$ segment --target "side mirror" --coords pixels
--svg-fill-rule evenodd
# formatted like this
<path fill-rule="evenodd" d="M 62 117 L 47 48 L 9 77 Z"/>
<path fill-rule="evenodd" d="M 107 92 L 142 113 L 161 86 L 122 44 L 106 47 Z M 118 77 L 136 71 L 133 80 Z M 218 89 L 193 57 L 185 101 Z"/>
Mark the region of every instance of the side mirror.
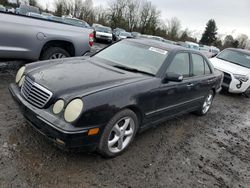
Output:
<path fill-rule="evenodd" d="M 175 82 L 182 82 L 184 78 L 183 75 L 175 73 L 169 72 L 171 73 L 167 73 L 164 78 L 163 81 L 166 82 L 170 81 Z"/>

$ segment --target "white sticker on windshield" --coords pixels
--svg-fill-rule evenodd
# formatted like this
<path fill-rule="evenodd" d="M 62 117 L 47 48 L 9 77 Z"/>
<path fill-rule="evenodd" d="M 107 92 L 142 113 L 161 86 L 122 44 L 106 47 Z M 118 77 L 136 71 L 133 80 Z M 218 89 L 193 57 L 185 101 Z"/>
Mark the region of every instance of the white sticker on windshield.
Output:
<path fill-rule="evenodd" d="M 250 56 L 246 56 L 247 59 L 250 59 Z"/>
<path fill-rule="evenodd" d="M 149 50 L 155 52 L 165 55 L 169 52 L 166 51 L 158 48 L 152 47 L 150 47 Z"/>

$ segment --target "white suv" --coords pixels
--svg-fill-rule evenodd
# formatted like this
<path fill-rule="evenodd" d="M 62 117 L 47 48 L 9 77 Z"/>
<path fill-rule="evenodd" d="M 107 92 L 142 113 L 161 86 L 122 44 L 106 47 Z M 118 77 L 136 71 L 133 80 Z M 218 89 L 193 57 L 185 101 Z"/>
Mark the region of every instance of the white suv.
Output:
<path fill-rule="evenodd" d="M 226 49 L 210 60 L 216 69 L 220 70 L 220 71 L 224 72 L 224 79 L 222 85 L 222 87 L 232 93 L 242 93 L 248 96 L 250 96 L 250 79 L 249 81 L 250 75 L 250 51 L 241 49 L 227 48 L 229 49 Z"/>

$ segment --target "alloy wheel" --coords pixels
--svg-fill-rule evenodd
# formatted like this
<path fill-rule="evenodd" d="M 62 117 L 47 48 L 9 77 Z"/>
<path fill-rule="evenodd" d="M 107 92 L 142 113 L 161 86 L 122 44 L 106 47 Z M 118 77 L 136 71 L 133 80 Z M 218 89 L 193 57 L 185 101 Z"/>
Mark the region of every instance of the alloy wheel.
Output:
<path fill-rule="evenodd" d="M 110 152 L 115 153 L 121 152 L 123 150 L 128 146 L 131 141 L 135 131 L 135 123 L 133 119 L 129 117 L 127 117 L 120 119 L 113 127 L 109 135 L 108 142 L 108 148 Z"/>
<path fill-rule="evenodd" d="M 66 56 L 64 54 L 60 53 L 56 53 L 54 54 L 49 58 L 52 59 L 57 59 L 66 58 Z"/>

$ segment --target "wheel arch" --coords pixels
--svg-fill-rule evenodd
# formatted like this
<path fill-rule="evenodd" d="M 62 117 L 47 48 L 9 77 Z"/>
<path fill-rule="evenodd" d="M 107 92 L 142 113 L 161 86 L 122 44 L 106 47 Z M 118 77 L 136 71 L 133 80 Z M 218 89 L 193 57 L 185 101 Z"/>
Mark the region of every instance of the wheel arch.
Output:
<path fill-rule="evenodd" d="M 120 111 L 125 110 L 123 109 L 128 109 L 134 112 L 136 115 L 138 119 L 139 128 L 141 126 L 143 118 L 143 114 L 139 107 L 135 105 L 130 105 L 128 106 L 127 106 L 121 109 Z"/>
<path fill-rule="evenodd" d="M 49 41 L 44 44 L 42 50 L 41 48 L 40 57 L 39 56 L 40 60 L 43 54 L 48 48 L 55 47 L 59 47 L 65 50 L 69 53 L 71 57 L 75 56 L 75 48 L 72 42 L 61 40 L 53 40 Z"/>

